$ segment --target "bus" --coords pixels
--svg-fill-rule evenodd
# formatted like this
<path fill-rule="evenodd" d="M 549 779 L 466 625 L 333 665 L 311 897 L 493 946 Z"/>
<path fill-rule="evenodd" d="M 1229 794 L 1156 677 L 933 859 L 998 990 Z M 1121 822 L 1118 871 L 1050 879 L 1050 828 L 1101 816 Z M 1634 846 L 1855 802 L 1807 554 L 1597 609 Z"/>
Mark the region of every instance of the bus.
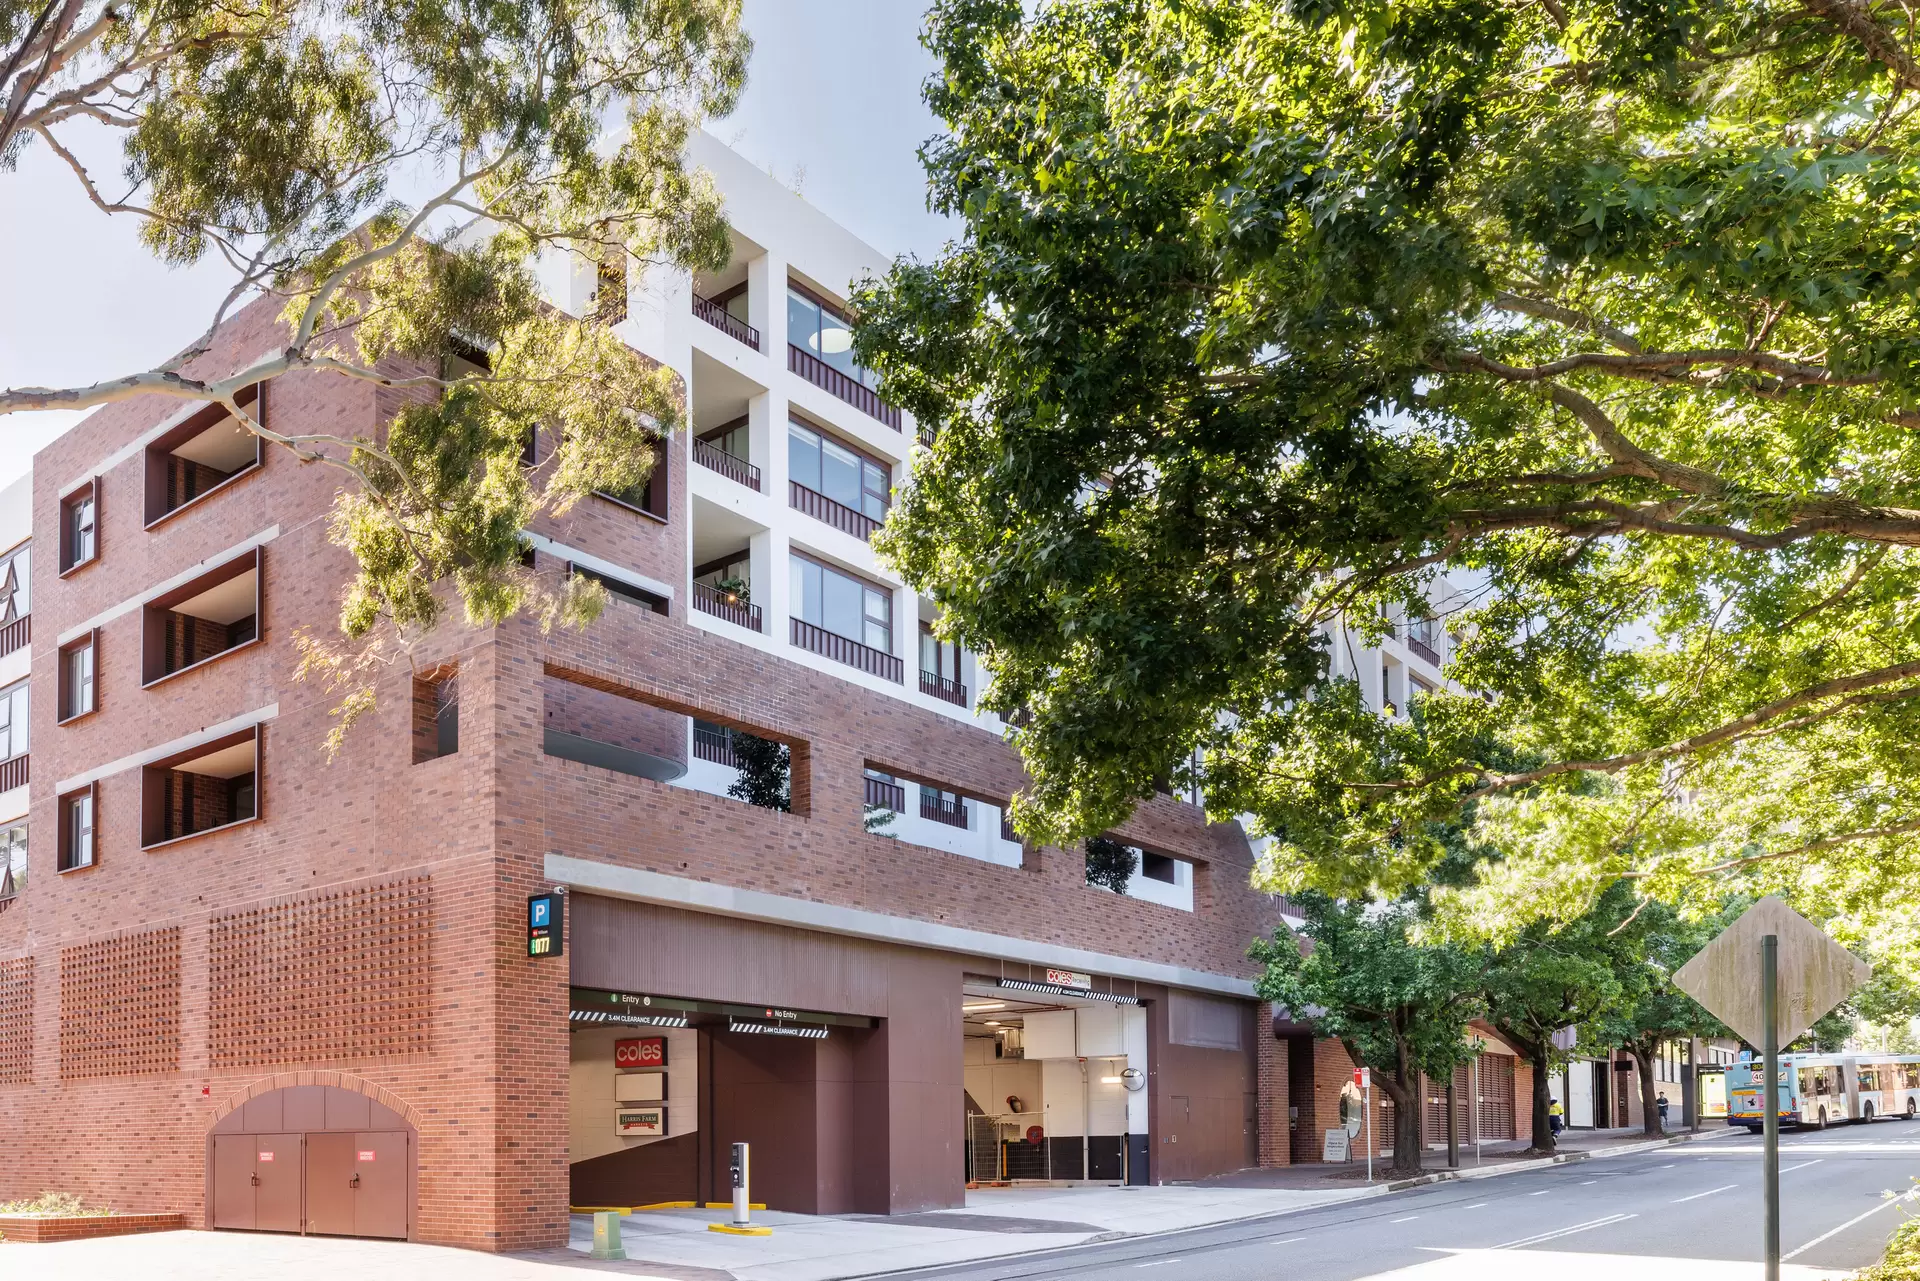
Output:
<path fill-rule="evenodd" d="M 1842 1054 L 1793 1053 L 1779 1055 L 1778 1106 L 1782 1125 L 1821 1127 L 1843 1121 L 1867 1121 L 1894 1116 L 1913 1119 L 1920 1110 L 1920 1055 Z M 1757 1131 L 1764 1125 L 1760 1099 L 1762 1070 L 1760 1057 L 1754 1054 L 1727 1067 L 1725 1081 L 1728 1101 L 1727 1122 Z"/>

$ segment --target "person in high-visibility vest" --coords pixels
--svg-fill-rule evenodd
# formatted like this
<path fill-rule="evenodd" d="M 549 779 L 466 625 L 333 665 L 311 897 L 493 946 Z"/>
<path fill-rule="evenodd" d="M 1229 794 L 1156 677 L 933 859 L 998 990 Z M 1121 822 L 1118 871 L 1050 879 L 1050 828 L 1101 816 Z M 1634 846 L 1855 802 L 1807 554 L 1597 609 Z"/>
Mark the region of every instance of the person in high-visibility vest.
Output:
<path fill-rule="evenodd" d="M 1548 1109 L 1550 1130 L 1552 1134 L 1556 1136 L 1560 1134 L 1564 1128 L 1564 1110 L 1558 1098 L 1552 1098 Z"/>

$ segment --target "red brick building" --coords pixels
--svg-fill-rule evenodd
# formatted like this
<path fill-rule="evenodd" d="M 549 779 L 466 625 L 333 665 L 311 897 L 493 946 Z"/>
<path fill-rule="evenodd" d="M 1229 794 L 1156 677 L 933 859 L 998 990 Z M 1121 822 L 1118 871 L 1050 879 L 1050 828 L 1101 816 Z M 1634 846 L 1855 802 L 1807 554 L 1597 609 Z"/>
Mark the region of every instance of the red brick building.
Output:
<path fill-rule="evenodd" d="M 1087 884 L 1083 852 L 1021 846 L 1000 824 L 1022 773 L 978 699 L 977 665 L 915 629 L 933 610 L 871 558 L 859 505 L 830 494 L 846 457 L 900 476 L 909 465 L 913 427 L 830 361 L 835 304 L 832 291 L 876 256 L 736 159 L 703 141 L 735 214 L 739 280 L 683 281 L 636 300 L 623 333 L 684 375 L 693 427 L 669 440 L 648 493 L 596 499 L 529 532 L 537 571 L 600 577 L 615 600 L 586 633 L 446 625 L 379 685 L 380 703 L 330 764 L 321 749 L 338 697 L 295 676 L 297 634 L 333 632 L 349 563 L 327 534 L 341 472 L 259 447 L 214 408 L 151 397 L 105 407 L 37 455 L 31 488 L 31 628 L 0 629 L 30 661 L 31 783 L 24 733 L 0 770 L 0 788 L 23 782 L 32 855 L 0 905 L 0 1199 L 52 1189 L 213 1226 L 386 1235 L 501 1250 L 562 1243 L 571 1205 L 721 1199 L 731 1142 L 753 1143 L 756 1199 L 786 1210 L 894 1212 L 960 1204 L 968 1177 L 1168 1181 L 1286 1159 L 1287 1056 L 1253 994 L 1246 944 L 1279 923 L 1273 902 L 1248 887 L 1252 855 L 1242 831 L 1162 795 L 1115 833 L 1142 855 L 1126 896 Z M 394 409 L 393 393 L 338 378 L 291 374 L 266 385 L 263 411 L 278 430 L 373 434 Z M 741 734 L 784 746 L 790 769 L 788 812 L 732 798 Z M 203 364 L 225 373 L 273 346 L 273 307 L 261 305 L 230 323 Z M 528 955 L 529 898 L 564 890 L 564 955 Z M 848 581 L 868 592 L 852 630 L 830 599 Z"/>

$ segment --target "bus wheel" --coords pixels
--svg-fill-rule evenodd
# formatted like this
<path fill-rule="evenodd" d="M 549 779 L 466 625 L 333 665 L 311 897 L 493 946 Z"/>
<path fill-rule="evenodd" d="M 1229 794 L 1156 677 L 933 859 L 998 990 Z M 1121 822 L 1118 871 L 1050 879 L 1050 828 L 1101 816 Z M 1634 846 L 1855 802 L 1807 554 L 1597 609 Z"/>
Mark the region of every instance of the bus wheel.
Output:
<path fill-rule="evenodd" d="M 1818 1115 L 1817 1128 L 1823 1130 L 1827 1127 L 1828 1121 L 1827 1109 L 1823 1106 L 1819 1110 Z"/>
<path fill-rule="evenodd" d="M 1864 1103 L 1863 1114 L 1863 1118 L 1865 1122 L 1870 1123 L 1875 1119 L 1875 1111 L 1872 1102 Z"/>
<path fill-rule="evenodd" d="M 1906 1118 L 1912 1121 L 1916 1115 L 1916 1100 L 1910 1096 L 1906 1103 Z"/>

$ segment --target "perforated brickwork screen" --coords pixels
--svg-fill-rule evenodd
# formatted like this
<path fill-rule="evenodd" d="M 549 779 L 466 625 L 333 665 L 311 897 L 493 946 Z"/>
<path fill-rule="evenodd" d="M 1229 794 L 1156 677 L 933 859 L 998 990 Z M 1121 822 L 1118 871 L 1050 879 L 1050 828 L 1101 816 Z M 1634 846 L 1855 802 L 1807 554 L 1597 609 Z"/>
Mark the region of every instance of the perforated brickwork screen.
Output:
<path fill-rule="evenodd" d="M 209 1051 L 214 1068 L 245 1067 L 393 1056 L 430 1049 L 431 1007 L 430 939 L 432 906 L 429 878 L 421 877 L 326 893 L 213 918 L 209 927 Z"/>
<path fill-rule="evenodd" d="M 180 932 L 178 926 L 63 948 L 60 955 L 61 991 L 60 1071 L 66 1079 L 177 1071 L 180 1045 L 179 994 Z"/>
<path fill-rule="evenodd" d="M 32 1079 L 32 1054 L 33 1048 L 32 1005 L 34 962 L 32 957 L 0 962 L 0 1083 L 25 1083 Z"/>

